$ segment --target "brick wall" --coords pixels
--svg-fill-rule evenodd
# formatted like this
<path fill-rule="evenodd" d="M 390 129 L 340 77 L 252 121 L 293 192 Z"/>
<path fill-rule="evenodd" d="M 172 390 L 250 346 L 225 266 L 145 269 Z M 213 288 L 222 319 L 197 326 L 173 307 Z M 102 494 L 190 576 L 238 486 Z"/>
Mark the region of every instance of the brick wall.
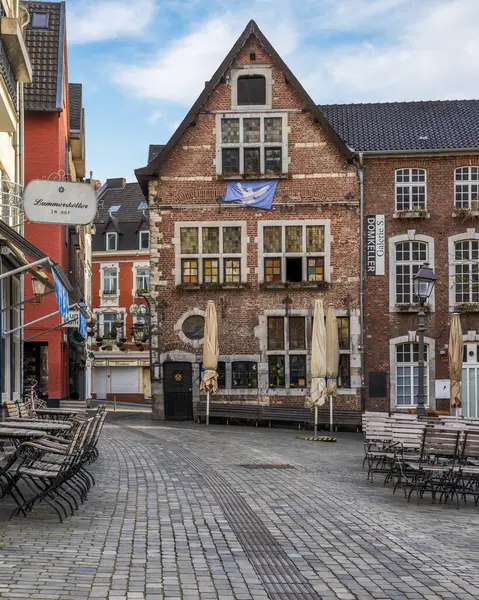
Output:
<path fill-rule="evenodd" d="M 301 99 L 278 68 L 273 67 L 272 111 L 288 111 L 288 150 L 289 164 L 287 177 L 279 180 L 272 212 L 238 206 L 218 206 L 215 200 L 218 195 L 225 193 L 226 181 L 216 175 L 216 111 L 231 110 L 231 86 L 224 84 L 218 85 L 201 111 L 194 126 L 190 126 L 162 167 L 157 181 L 150 182 L 150 206 L 161 204 L 169 207 L 151 213 L 151 283 L 154 293 L 169 304 L 161 334 L 162 354 L 189 356 L 192 361 L 201 359 L 202 347 L 196 348 L 179 338 L 177 323 L 184 314 L 195 309 L 204 310 L 208 299 L 223 300 L 226 306 L 224 318 L 218 313 L 220 355 L 260 355 L 263 363 L 266 359 L 261 344 L 260 318 L 266 310 L 283 309 L 283 298 L 288 294 L 292 300 L 292 310 L 313 309 L 315 297 L 322 296 L 326 304 L 333 302 L 338 309 L 355 310 L 359 304 L 359 225 L 358 188 L 356 168 L 348 162 L 305 108 Z M 326 290 L 303 290 L 283 289 L 275 291 L 260 289 L 258 278 L 258 221 L 293 221 L 299 224 L 306 220 L 329 219 L 331 228 L 331 284 Z M 183 221 L 209 223 L 235 221 L 246 221 L 247 247 L 247 288 L 238 290 L 193 291 L 180 289 L 175 285 L 175 260 L 174 233 L 175 223 Z M 252 37 L 245 45 L 233 65 L 250 63 L 249 52 L 252 45 L 256 48 L 256 63 L 271 64 L 271 59 Z M 277 389 L 270 402 L 304 405 L 304 398 Z M 360 409 L 360 391 L 354 391 L 352 395 L 338 397 L 339 407 Z"/>
<path fill-rule="evenodd" d="M 426 336 L 436 339 L 434 356 L 436 379 L 445 379 L 449 376 L 447 354 L 440 355 L 440 350 L 448 343 L 450 318 L 449 303 L 449 266 L 453 259 L 448 253 L 448 237 L 464 233 L 471 228 L 479 232 L 479 220 L 468 221 L 452 216 L 454 211 L 454 168 L 479 164 L 479 155 L 463 155 L 458 156 L 366 158 L 365 163 L 365 214 L 386 214 L 386 238 L 404 234 L 411 230 L 434 238 L 435 254 L 434 268 L 438 277 L 435 294 L 435 312 L 428 314 Z M 388 396 L 383 398 L 367 398 L 367 408 L 374 410 L 388 410 L 390 406 L 390 378 L 389 339 L 408 335 L 409 331 L 417 330 L 418 313 L 391 313 L 389 306 L 389 248 L 386 244 L 385 276 L 366 276 L 365 317 L 365 366 L 366 388 L 368 388 L 368 375 L 370 371 L 386 371 L 388 375 Z M 420 219 L 393 219 L 395 200 L 395 170 L 399 168 L 421 168 L 427 170 L 427 208 L 430 218 Z M 462 328 L 464 335 L 469 331 L 479 331 L 479 315 L 472 313 L 461 315 Z M 448 400 L 437 402 L 437 408 L 446 408 Z"/>

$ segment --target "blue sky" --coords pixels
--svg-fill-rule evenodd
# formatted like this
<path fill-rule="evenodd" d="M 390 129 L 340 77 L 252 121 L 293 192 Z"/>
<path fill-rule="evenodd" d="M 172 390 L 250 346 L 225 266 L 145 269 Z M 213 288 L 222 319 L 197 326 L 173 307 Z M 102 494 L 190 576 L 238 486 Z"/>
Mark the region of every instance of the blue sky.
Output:
<path fill-rule="evenodd" d="M 148 144 L 166 142 L 249 20 L 253 18 L 317 103 L 365 102 L 468 98 L 478 97 L 479 65 L 479 39 L 477 32 L 479 0 L 250 0 L 244 4 L 223 0 L 67 0 L 70 81 L 83 83 L 87 144 L 87 170 L 103 181 L 108 177 L 126 177 L 129 182 L 134 180 L 133 169 L 146 165 Z"/>

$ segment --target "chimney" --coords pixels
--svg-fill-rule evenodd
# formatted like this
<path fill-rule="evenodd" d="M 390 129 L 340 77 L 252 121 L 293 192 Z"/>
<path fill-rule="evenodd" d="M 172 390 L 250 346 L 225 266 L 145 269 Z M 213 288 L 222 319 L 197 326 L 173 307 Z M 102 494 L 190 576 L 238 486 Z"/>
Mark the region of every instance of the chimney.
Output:
<path fill-rule="evenodd" d="M 126 183 L 126 179 L 124 178 L 108 178 L 106 181 L 106 188 L 111 190 L 114 189 L 122 189 L 125 187 Z"/>

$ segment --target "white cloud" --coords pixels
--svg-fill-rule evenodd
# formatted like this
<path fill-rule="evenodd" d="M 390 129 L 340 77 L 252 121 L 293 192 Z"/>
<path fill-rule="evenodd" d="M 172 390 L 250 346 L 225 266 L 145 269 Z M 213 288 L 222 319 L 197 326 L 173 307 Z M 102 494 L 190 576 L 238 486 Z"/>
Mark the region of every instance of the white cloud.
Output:
<path fill-rule="evenodd" d="M 319 102 L 336 101 L 393 101 L 431 99 L 448 99 L 477 97 L 477 81 L 479 74 L 477 59 L 479 44 L 477 36 L 477 24 L 479 17 L 479 4 L 468 0 L 450 0 L 426 5 L 421 12 L 417 6 L 415 18 L 397 32 L 397 36 L 388 43 L 370 43 L 333 49 L 323 56 L 323 60 L 316 72 L 309 73 L 304 79 L 305 84 Z"/>
<path fill-rule="evenodd" d="M 192 32 L 172 43 L 166 50 L 162 50 L 151 59 L 137 65 L 118 66 L 114 74 L 114 81 L 139 98 L 165 100 L 186 106 L 190 105 L 199 94 L 207 81 L 214 73 L 240 34 L 247 21 L 238 15 L 234 18 L 225 16 L 214 18 L 194 27 Z M 272 28 L 271 41 L 278 51 L 285 56 L 295 49 L 298 37 L 293 25 L 279 19 Z"/>
<path fill-rule="evenodd" d="M 67 15 L 68 21 L 68 40 L 70 44 L 85 44 L 135 36 L 144 31 L 152 21 L 156 10 L 154 0 L 136 0 L 132 2 L 128 0 L 91 0 L 87 2 L 83 1 L 68 7 Z"/>

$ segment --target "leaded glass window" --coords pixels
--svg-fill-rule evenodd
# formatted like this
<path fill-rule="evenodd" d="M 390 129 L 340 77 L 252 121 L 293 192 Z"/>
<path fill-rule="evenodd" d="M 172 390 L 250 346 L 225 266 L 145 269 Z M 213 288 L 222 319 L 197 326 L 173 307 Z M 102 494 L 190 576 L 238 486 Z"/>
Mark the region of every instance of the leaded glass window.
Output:
<path fill-rule="evenodd" d="M 265 226 L 263 230 L 263 244 L 265 253 L 282 253 L 282 228 L 279 226 Z"/>
<path fill-rule="evenodd" d="M 284 349 L 285 345 L 284 334 L 284 317 L 268 317 L 268 350 L 280 350 Z"/>
<path fill-rule="evenodd" d="M 241 253 L 241 227 L 223 227 L 223 253 Z"/>
<path fill-rule="evenodd" d="M 265 142 L 282 143 L 282 118 L 274 117 L 264 118 L 264 132 Z"/>
<path fill-rule="evenodd" d="M 281 173 L 282 169 L 282 148 L 265 148 L 265 173 Z"/>
<path fill-rule="evenodd" d="M 281 258 L 265 258 L 265 282 L 269 283 L 282 282 L 281 271 Z"/>
<path fill-rule="evenodd" d="M 224 263 L 225 267 L 225 271 L 224 278 L 225 283 L 241 283 L 241 261 L 238 259 L 225 259 Z"/>
<path fill-rule="evenodd" d="M 307 258 L 307 281 L 312 282 L 320 282 L 324 280 L 324 257 L 317 257 L 315 258 Z"/>
<path fill-rule="evenodd" d="M 305 325 L 306 321 L 305 317 L 297 316 L 289 316 L 289 346 L 290 350 L 298 350 L 306 348 L 306 332 Z"/>
<path fill-rule="evenodd" d="M 182 282 L 186 284 L 197 284 L 199 280 L 198 279 L 198 259 L 182 259 Z"/>
<path fill-rule="evenodd" d="M 206 283 L 219 283 L 219 259 L 213 259 L 207 258 L 203 260 L 203 281 Z"/>
<path fill-rule="evenodd" d="M 324 226 L 320 225 L 316 225 L 312 226 L 306 226 L 306 252 L 324 252 L 324 242 L 325 230 Z"/>
<path fill-rule="evenodd" d="M 223 174 L 237 174 L 240 172 L 239 153 L 239 148 L 223 148 L 222 153 L 223 163 Z"/>
<path fill-rule="evenodd" d="M 196 254 L 199 252 L 198 243 L 198 227 L 182 227 L 180 231 L 181 243 L 181 250 L 182 254 Z"/>
<path fill-rule="evenodd" d="M 240 139 L 240 120 L 237 118 L 227 118 L 221 120 L 222 130 L 222 143 L 239 143 Z"/>
<path fill-rule="evenodd" d="M 232 362 L 232 388 L 258 388 L 257 366 L 257 362 L 245 361 Z"/>
<path fill-rule="evenodd" d="M 260 173 L 260 148 L 244 148 L 244 173 Z"/>
<path fill-rule="evenodd" d="M 306 387 L 306 355 L 290 355 L 290 388 L 302 388 Z"/>
<path fill-rule="evenodd" d="M 219 254 L 219 227 L 202 227 L 203 246 L 202 250 L 203 254 Z"/>
<path fill-rule="evenodd" d="M 261 121 L 260 118 L 244 118 L 243 121 L 243 143 L 260 143 L 261 139 L 260 130 L 260 125 Z"/>
<path fill-rule="evenodd" d="M 269 388 L 285 388 L 285 355 L 268 355 L 269 377 Z"/>
<path fill-rule="evenodd" d="M 286 226 L 286 252 L 291 253 L 301 253 L 303 248 L 303 240 L 302 238 L 303 228 L 300 224 L 300 226 Z"/>

